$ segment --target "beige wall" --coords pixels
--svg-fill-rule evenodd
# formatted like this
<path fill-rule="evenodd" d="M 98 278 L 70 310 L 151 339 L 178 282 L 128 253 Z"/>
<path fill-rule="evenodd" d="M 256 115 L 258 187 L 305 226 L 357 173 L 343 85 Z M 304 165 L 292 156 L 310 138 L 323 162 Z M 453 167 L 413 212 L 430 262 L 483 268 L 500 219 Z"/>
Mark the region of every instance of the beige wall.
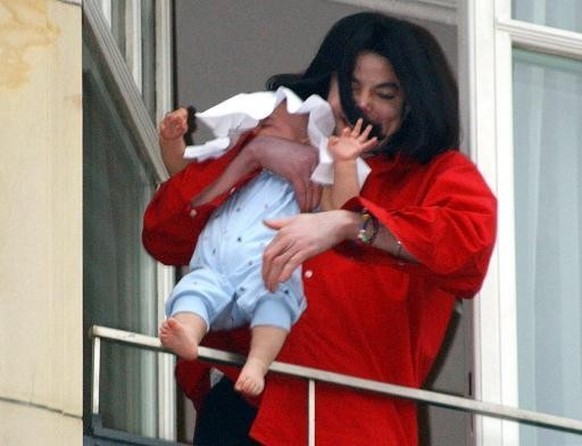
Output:
<path fill-rule="evenodd" d="M 0 354 L 0 445 L 79 445 L 82 441 L 82 201 L 81 6 L 53 0 L 0 0 L 0 184 Z"/>

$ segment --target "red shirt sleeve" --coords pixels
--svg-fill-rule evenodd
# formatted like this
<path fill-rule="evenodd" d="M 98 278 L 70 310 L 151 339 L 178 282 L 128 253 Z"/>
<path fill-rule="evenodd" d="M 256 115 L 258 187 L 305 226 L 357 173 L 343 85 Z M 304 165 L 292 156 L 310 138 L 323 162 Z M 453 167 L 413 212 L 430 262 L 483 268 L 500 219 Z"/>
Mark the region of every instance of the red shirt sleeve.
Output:
<path fill-rule="evenodd" d="M 409 196 L 412 188 L 418 199 L 403 202 L 401 207 L 397 201 L 387 208 L 382 201 L 359 197 L 346 203 L 346 208 L 355 209 L 365 207 L 380 220 L 422 265 L 400 265 L 404 268 L 425 269 L 427 274 L 437 280 L 442 288 L 460 297 L 470 298 L 480 289 L 486 273 L 496 237 L 497 200 L 472 162 L 457 152 L 451 152 L 443 155 L 429 167 L 417 167 L 419 182 L 415 182 L 416 174 L 410 173 L 412 187 L 404 187 L 399 192 L 404 197 Z M 395 261 L 382 250 L 371 249 L 367 256 L 370 261 Z"/>
<path fill-rule="evenodd" d="M 211 214 L 222 201 L 228 196 L 228 191 L 208 203 L 194 208 L 196 212 L 195 218 L 190 216 L 192 199 L 202 192 L 217 178 L 221 175 L 229 164 L 238 154 L 242 148 L 255 136 L 252 132 L 242 137 L 237 145 L 219 158 L 199 163 L 194 162 L 162 184 L 147 207 L 143 219 L 142 242 L 148 253 L 157 260 L 167 265 L 180 266 L 188 264 L 193 252 L 199 235 Z"/>

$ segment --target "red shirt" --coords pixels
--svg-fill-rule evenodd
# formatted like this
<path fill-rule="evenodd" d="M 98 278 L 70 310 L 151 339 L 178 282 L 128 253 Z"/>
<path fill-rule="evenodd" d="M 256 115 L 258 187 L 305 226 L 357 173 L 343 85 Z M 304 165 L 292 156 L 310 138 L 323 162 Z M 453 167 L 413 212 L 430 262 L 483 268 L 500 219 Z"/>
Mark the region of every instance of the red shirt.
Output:
<path fill-rule="evenodd" d="M 480 289 L 495 241 L 497 201 L 472 162 L 457 151 L 448 151 L 423 166 L 402 156 L 392 160 L 377 156 L 366 160 L 372 170 L 359 196 L 346 204 L 347 209 L 366 208 L 388 227 L 421 265 L 404 264 L 381 250 L 347 243 L 303 263 L 304 285 L 308 308 L 291 332 L 277 360 L 405 386 L 420 387 L 438 354 L 457 298 L 470 298 Z M 316 384 L 316 441 L 318 445 L 417 445 L 416 409 L 414 403 L 322 384 Z M 196 218 L 189 217 L 189 200 L 209 184 L 238 152 L 232 151 L 220 159 L 202 164 L 193 164 L 161 186 L 145 213 L 143 239 L 147 250 L 160 261 L 176 265 L 188 263 L 197 236 L 207 218 L 224 197 L 198 208 Z M 305 444 L 307 436 L 307 385 L 303 381 L 269 374 L 251 436 L 266 445 L 286 445 Z M 185 362 L 177 370 L 178 381 L 192 393 L 193 383 L 183 367 L 192 367 Z M 232 342 L 244 351 L 247 338 Z"/>

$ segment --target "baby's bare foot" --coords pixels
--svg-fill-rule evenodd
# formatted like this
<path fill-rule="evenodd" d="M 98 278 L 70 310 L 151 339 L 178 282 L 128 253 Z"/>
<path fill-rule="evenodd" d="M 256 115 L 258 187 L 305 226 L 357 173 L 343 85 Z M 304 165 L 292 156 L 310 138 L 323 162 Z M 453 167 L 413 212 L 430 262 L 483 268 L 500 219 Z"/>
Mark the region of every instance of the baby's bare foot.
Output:
<path fill-rule="evenodd" d="M 260 395 L 264 390 L 265 382 L 266 367 L 259 361 L 249 358 L 243 367 L 239 376 L 235 384 L 235 390 L 247 396 L 251 396 L 252 397 Z"/>
<path fill-rule="evenodd" d="M 197 358 L 198 343 L 195 332 L 187 326 L 174 318 L 169 318 L 162 323 L 159 332 L 159 337 L 161 342 L 164 347 L 170 350 L 177 355 L 187 360 L 192 360 Z"/>

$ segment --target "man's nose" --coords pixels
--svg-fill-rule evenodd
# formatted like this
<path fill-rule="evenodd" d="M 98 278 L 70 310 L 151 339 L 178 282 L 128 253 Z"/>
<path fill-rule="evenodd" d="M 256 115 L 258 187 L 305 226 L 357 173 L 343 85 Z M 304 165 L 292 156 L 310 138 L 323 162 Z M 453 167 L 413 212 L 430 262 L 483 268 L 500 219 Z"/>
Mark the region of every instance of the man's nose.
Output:
<path fill-rule="evenodd" d="M 370 109 L 372 97 L 369 91 L 364 90 L 360 92 L 359 92 L 356 98 L 356 102 L 359 107 L 364 111 L 368 111 Z"/>

